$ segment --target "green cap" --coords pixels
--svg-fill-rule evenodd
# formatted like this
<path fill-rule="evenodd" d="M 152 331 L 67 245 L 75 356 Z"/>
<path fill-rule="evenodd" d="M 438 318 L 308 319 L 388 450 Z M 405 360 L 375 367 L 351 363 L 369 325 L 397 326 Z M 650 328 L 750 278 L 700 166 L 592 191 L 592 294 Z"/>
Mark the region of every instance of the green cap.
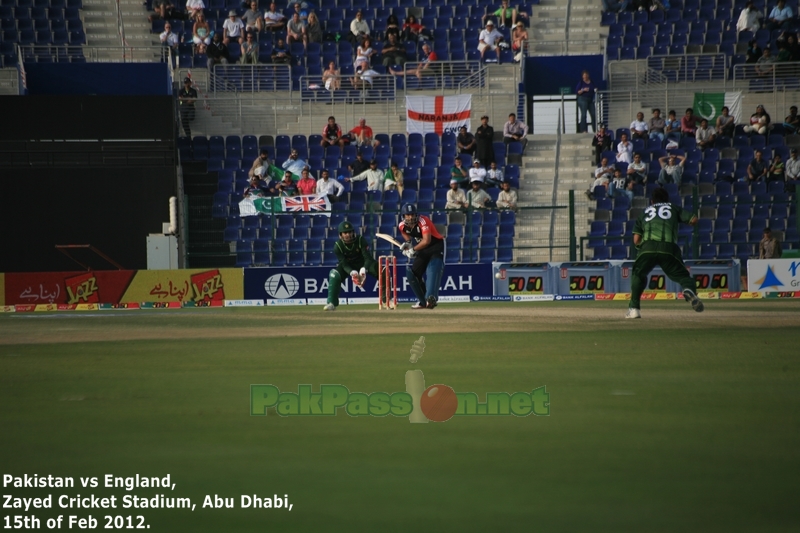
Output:
<path fill-rule="evenodd" d="M 353 226 L 351 222 L 347 221 L 343 221 L 339 224 L 338 229 L 338 233 L 340 234 L 342 233 L 353 232 L 355 231 Z"/>

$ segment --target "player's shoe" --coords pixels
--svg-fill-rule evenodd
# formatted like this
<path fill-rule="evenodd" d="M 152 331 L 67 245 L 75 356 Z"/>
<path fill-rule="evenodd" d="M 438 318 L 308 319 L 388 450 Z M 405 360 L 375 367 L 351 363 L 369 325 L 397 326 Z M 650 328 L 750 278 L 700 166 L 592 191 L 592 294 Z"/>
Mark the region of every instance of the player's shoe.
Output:
<path fill-rule="evenodd" d="M 684 299 L 691 304 L 693 310 L 697 312 L 702 312 L 704 309 L 704 305 L 702 301 L 698 297 L 695 292 L 690 289 L 684 289 L 683 292 Z"/>
<path fill-rule="evenodd" d="M 427 300 L 427 309 L 433 309 L 437 306 L 437 302 L 435 297 L 433 296 L 429 296 Z"/>
<path fill-rule="evenodd" d="M 411 306 L 411 309 L 427 309 L 427 303 L 422 303 L 418 302 Z"/>
<path fill-rule="evenodd" d="M 629 308 L 627 313 L 625 316 L 626 319 L 636 319 L 641 318 L 641 314 L 639 309 L 631 308 Z"/>
<path fill-rule="evenodd" d="M 327 303 L 323 308 L 324 311 L 335 311 L 336 307 L 331 303 Z"/>

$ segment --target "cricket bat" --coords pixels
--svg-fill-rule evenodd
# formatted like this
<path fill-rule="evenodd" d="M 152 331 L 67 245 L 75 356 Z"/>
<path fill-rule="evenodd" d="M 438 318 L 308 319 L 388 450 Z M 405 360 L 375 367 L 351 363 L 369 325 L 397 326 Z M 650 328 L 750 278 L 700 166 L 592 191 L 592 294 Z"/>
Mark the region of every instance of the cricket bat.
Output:
<path fill-rule="evenodd" d="M 391 236 L 387 234 L 380 233 L 376 233 L 376 237 L 380 238 L 389 242 L 400 248 L 402 245 L 401 243 Z"/>

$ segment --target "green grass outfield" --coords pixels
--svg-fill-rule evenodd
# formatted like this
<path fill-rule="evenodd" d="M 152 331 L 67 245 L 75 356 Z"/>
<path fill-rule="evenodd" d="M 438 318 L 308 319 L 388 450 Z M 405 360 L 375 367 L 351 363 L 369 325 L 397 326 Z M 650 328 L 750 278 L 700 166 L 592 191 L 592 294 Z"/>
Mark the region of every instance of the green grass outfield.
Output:
<path fill-rule="evenodd" d="M 76 509 L 2 510 L 2 516 L 34 514 L 42 520 L 60 515 L 94 516 L 103 530 L 105 515 L 143 515 L 152 532 L 343 531 L 423 531 L 716 532 L 797 531 L 800 527 L 800 349 L 800 304 L 787 301 L 711 302 L 703 314 L 693 314 L 683 302 L 643 302 L 643 320 L 622 320 L 626 302 L 442 305 L 434 311 L 379 312 L 361 305 L 324 314 L 316 308 L 217 309 L 0 315 L 0 474 L 74 476 L 76 489 L 3 489 L 1 493 L 25 498 L 50 494 L 190 497 L 196 510 Z M 529 391 L 543 385 L 551 396 L 549 417 L 456 417 L 444 423 L 412 424 L 400 417 L 278 417 L 272 409 L 266 417 L 249 416 L 249 385 L 265 383 L 296 393 L 298 384 L 343 384 L 353 392 L 403 392 L 405 371 L 423 369 L 427 385 L 443 382 L 459 392 Z M 176 490 L 81 488 L 78 477 L 171 475 Z M 288 494 L 293 510 L 239 509 L 239 496 L 255 494 L 262 497 Z M 236 509 L 201 509 L 205 495 L 236 498 Z M 422 333 L 426 338 L 425 356 L 414 366 L 408 362 L 409 347 Z"/>

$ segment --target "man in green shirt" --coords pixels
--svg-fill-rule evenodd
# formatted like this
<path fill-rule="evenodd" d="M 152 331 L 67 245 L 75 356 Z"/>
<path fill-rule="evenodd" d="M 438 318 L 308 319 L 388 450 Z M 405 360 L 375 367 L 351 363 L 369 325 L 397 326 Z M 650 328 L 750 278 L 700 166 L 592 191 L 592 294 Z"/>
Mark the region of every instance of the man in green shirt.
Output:
<path fill-rule="evenodd" d="M 696 283 L 683 263 L 681 251 L 677 243 L 678 229 L 681 222 L 693 225 L 697 224 L 697 217 L 670 202 L 668 192 L 662 188 L 654 189 L 652 203 L 638 218 L 633 229 L 633 242 L 638 250 L 638 255 L 633 267 L 631 285 L 631 298 L 626 318 L 641 318 L 640 307 L 640 298 L 646 286 L 647 276 L 656 266 L 660 266 L 668 278 L 682 285 L 684 299 L 689 302 L 696 312 L 703 312 L 704 306 L 695 293 Z"/>
<path fill-rule="evenodd" d="M 377 278 L 378 274 L 377 263 L 372 255 L 368 241 L 362 236 L 356 236 L 352 222 L 344 221 L 338 225 L 339 240 L 334 244 L 334 252 L 338 260 L 338 264 L 336 268 L 330 270 L 328 280 L 328 293 L 327 304 L 322 308 L 326 311 L 334 311 L 339 304 L 339 294 L 343 280 L 350 276 L 355 286 L 362 286 L 368 272 Z"/>

